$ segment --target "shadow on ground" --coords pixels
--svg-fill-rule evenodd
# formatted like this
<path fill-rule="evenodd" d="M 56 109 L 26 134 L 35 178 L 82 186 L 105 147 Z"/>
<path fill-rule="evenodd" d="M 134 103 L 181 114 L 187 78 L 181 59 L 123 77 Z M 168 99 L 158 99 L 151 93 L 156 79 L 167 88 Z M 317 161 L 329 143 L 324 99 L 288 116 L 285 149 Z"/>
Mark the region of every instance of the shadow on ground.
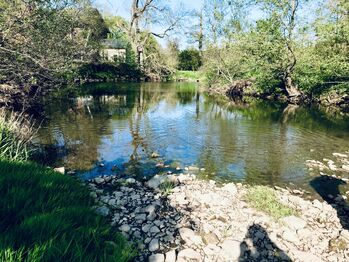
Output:
<path fill-rule="evenodd" d="M 249 227 L 244 240 L 240 245 L 240 250 L 241 256 L 240 254 L 239 262 L 261 261 L 263 258 L 267 258 L 267 261 L 292 261 L 285 252 L 278 247 L 269 237 L 267 232 L 260 224 L 254 224 Z"/>
<path fill-rule="evenodd" d="M 349 230 L 349 206 L 341 194 L 339 187 L 346 184 L 344 180 L 336 178 L 329 176 L 320 176 L 322 177 L 317 177 L 312 180 L 310 184 L 314 189 L 322 198 L 326 202 L 336 209 L 338 217 L 343 228 Z"/>

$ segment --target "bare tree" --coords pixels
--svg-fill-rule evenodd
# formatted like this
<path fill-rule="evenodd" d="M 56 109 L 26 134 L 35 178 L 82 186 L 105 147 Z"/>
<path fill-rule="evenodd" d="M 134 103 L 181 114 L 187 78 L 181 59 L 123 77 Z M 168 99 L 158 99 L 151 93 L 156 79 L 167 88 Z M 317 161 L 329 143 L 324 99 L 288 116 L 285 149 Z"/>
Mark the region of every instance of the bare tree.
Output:
<path fill-rule="evenodd" d="M 131 11 L 131 19 L 128 30 L 128 34 L 136 51 L 138 63 L 142 67 L 144 58 L 144 46 L 150 35 L 160 38 L 164 38 L 170 35 L 172 32 L 181 27 L 183 20 L 188 14 L 181 4 L 177 10 L 173 10 L 168 4 L 168 1 L 156 0 L 132 0 Z M 156 32 L 153 30 L 154 26 L 162 28 L 162 32 Z"/>

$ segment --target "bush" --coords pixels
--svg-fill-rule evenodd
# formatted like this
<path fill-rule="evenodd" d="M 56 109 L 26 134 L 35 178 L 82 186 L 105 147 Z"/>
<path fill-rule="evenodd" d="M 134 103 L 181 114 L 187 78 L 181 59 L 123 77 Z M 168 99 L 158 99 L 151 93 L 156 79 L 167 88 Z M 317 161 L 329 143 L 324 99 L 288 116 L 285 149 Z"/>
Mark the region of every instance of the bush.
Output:
<path fill-rule="evenodd" d="M 113 261 L 129 261 L 135 254 L 134 250 L 119 233 L 115 232 L 104 218 L 96 214 L 92 207 L 94 201 L 90 196 L 88 189 L 71 177 L 56 173 L 51 170 L 35 164 L 0 161 L 0 190 L 2 194 L 0 201 L 0 261 Z"/>
<path fill-rule="evenodd" d="M 35 133 L 35 130 L 32 124 L 23 115 L 14 113 L 8 113 L 3 108 L 0 112 L 0 159 L 4 159 L 12 161 L 23 161 L 27 160 L 31 152 L 30 145 L 32 139 Z"/>
<path fill-rule="evenodd" d="M 194 49 L 186 49 L 188 50 L 183 50 L 179 55 L 179 66 L 178 64 L 179 70 L 190 71 L 195 71 L 199 69 L 202 64 L 201 56 L 199 51 Z"/>

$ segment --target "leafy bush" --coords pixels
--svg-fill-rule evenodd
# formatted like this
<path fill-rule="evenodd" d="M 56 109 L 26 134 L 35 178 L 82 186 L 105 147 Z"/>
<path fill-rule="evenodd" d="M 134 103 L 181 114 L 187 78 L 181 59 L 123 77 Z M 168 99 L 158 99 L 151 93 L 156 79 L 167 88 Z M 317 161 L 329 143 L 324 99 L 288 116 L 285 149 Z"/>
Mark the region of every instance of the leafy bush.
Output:
<path fill-rule="evenodd" d="M 90 197 L 88 189 L 71 177 L 56 173 L 51 170 L 35 164 L 0 161 L 0 190 L 2 194 L 0 201 L 0 261 L 106 261 L 129 261 L 135 254 L 134 250 L 119 233 L 113 231 L 111 227 L 105 219 L 95 213 L 92 207 L 94 200 Z"/>
<path fill-rule="evenodd" d="M 178 64 L 179 70 L 191 71 L 195 71 L 199 69 L 199 68 L 202 64 L 201 56 L 199 51 L 194 49 L 186 49 L 188 50 L 183 50 L 179 55 L 179 66 Z"/>
<path fill-rule="evenodd" d="M 23 115 L 14 113 L 8 113 L 3 108 L 0 112 L 0 159 L 6 159 L 12 161 L 23 161 L 27 160 L 31 152 L 30 145 L 32 139 L 35 133 L 35 130 L 32 124 Z"/>
<path fill-rule="evenodd" d="M 79 77 L 90 79 L 103 79 L 101 80 L 113 79 L 121 77 L 132 78 L 139 78 L 143 76 L 142 72 L 134 66 L 124 63 L 117 65 L 109 63 L 102 63 L 94 64 L 90 63 L 92 64 L 87 64 L 83 65 L 79 68 L 77 73 Z"/>

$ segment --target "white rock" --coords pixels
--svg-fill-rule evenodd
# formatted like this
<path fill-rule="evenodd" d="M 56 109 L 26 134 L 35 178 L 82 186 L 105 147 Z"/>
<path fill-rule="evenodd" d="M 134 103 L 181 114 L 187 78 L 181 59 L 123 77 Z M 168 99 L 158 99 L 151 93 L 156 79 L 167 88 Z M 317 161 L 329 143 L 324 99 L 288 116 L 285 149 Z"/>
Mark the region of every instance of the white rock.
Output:
<path fill-rule="evenodd" d="M 337 153 L 333 153 L 333 156 L 341 158 L 348 158 L 348 155 L 346 154 Z"/>
<path fill-rule="evenodd" d="M 131 228 L 130 227 L 129 225 L 125 224 L 119 227 L 119 229 L 120 231 L 125 232 L 129 232 Z"/>
<path fill-rule="evenodd" d="M 54 168 L 54 171 L 62 174 L 65 174 L 65 167 L 60 167 L 58 168 Z"/>
<path fill-rule="evenodd" d="M 137 183 L 135 182 L 137 181 L 133 178 L 128 178 L 127 180 L 126 178 L 126 183 L 131 184 Z"/>
<path fill-rule="evenodd" d="M 162 254 L 153 254 L 155 255 L 151 255 L 148 260 L 150 262 L 162 262 L 166 261 L 164 259 L 164 255 Z"/>
<path fill-rule="evenodd" d="M 185 249 L 181 251 L 180 251 L 177 258 L 177 262 L 189 262 L 187 261 L 194 262 L 201 262 L 202 260 L 201 255 L 199 253 L 192 249 Z"/>
<path fill-rule="evenodd" d="M 298 237 L 296 233 L 288 229 L 287 229 L 283 232 L 282 237 L 283 239 L 296 245 L 300 244 L 298 243 L 300 242 Z"/>
<path fill-rule="evenodd" d="M 239 258 L 241 254 L 240 241 L 233 240 L 227 239 L 221 245 L 221 250 L 219 254 L 219 257 L 221 261 L 238 261 Z"/>
<path fill-rule="evenodd" d="M 304 220 L 295 216 L 289 216 L 281 219 L 282 223 L 284 224 L 291 229 L 295 230 L 299 230 L 304 228 L 307 224 Z"/>
<path fill-rule="evenodd" d="M 226 184 L 223 188 L 223 190 L 227 191 L 232 195 L 236 195 L 237 193 L 237 189 L 234 183 L 228 183 L 230 184 Z"/>
<path fill-rule="evenodd" d="M 305 262 L 323 262 L 323 260 L 317 256 L 309 252 L 305 252 L 297 250 L 291 250 L 291 251 L 296 259 L 297 258 L 298 261 Z"/>
<path fill-rule="evenodd" d="M 342 169 L 348 172 L 349 172 L 349 165 L 342 165 Z"/>
<path fill-rule="evenodd" d="M 175 250 L 170 250 L 172 251 L 167 252 L 165 256 L 165 262 L 176 262 L 176 254 Z"/>
<path fill-rule="evenodd" d="M 179 231 L 181 238 L 185 241 L 188 246 L 195 245 L 197 246 L 203 243 L 202 240 L 203 239 L 192 230 L 188 228 L 180 228 Z"/>
<path fill-rule="evenodd" d="M 95 178 L 94 180 L 96 184 L 103 184 L 105 182 L 104 178 L 100 177 Z"/>
<path fill-rule="evenodd" d="M 153 252 L 158 250 L 159 248 L 159 241 L 158 239 L 154 239 L 150 241 L 148 248 L 150 252 Z"/>

